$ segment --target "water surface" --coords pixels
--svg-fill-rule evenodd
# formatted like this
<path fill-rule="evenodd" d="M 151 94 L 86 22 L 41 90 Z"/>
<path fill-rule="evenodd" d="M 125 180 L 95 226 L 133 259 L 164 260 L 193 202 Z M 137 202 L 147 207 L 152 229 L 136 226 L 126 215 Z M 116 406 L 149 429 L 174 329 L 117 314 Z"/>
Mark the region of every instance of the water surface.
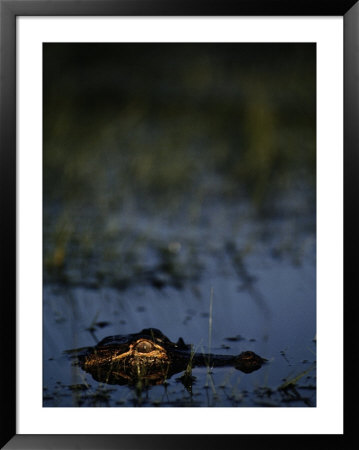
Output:
<path fill-rule="evenodd" d="M 316 406 L 316 270 L 315 131 L 315 47 L 311 44 L 245 44 L 229 45 L 183 44 L 170 45 L 158 44 L 45 44 L 44 51 L 44 213 L 43 368 L 44 406 L 153 407 Z M 249 349 L 269 360 L 260 370 L 247 375 L 232 368 L 193 368 L 194 381 L 190 389 L 180 381 L 181 374 L 175 375 L 164 384 L 146 389 L 97 382 L 69 359 L 66 350 L 94 345 L 108 335 L 134 333 L 149 327 L 158 328 L 174 342 L 180 337 L 199 351 L 233 355 Z"/>

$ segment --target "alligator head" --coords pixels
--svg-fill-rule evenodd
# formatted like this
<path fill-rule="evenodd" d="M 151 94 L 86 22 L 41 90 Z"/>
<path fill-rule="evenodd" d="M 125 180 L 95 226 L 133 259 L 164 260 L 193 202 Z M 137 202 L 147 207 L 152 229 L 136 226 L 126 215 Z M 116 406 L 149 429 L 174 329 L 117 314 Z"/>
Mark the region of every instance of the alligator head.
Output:
<path fill-rule="evenodd" d="M 134 334 L 111 336 L 105 338 L 95 346 L 77 351 L 70 351 L 77 356 L 78 364 L 83 370 L 91 374 L 95 380 L 111 384 L 134 384 L 140 381 L 148 385 L 160 384 L 173 375 L 182 371 L 188 372 L 192 367 L 205 366 L 209 367 L 232 366 L 245 373 L 249 373 L 259 369 L 265 360 L 251 351 L 246 351 L 237 356 L 196 353 L 191 350 L 191 346 L 185 344 L 181 337 L 176 343 L 170 341 L 160 330 L 150 328 Z"/>

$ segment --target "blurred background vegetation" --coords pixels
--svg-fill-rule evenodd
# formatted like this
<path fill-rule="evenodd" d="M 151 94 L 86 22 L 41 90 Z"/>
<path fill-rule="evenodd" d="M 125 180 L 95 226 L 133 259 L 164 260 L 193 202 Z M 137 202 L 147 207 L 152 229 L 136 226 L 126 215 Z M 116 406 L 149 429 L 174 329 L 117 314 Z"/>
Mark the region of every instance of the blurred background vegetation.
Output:
<path fill-rule="evenodd" d="M 288 217 L 300 218 L 302 227 L 309 222 L 312 233 L 315 228 L 316 118 L 316 44 L 131 44 L 44 44 L 43 51 L 43 116 L 44 250 L 45 280 L 89 280 L 96 285 L 107 282 L 124 287 L 133 276 L 163 270 L 158 283 L 166 282 L 179 272 L 184 277 L 198 273 L 200 265 L 196 250 L 198 235 L 190 245 L 183 245 L 184 238 L 177 228 L 200 230 L 205 221 L 216 220 L 217 235 L 236 232 L 239 228 L 228 227 L 228 221 L 242 223 L 249 214 L 265 225 L 271 220 Z M 231 216 L 217 212 L 222 210 L 232 211 Z"/>

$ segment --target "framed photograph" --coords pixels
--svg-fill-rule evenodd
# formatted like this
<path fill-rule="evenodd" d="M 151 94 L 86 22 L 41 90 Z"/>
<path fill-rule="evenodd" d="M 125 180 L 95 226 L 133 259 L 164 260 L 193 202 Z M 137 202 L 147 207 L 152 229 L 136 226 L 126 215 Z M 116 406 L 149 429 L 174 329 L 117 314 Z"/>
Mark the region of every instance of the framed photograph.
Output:
<path fill-rule="evenodd" d="M 2 238 L 7 264 L 2 274 L 8 292 L 3 302 L 4 417 L 2 439 L 3 448 L 181 448 L 185 446 L 252 445 L 269 438 L 284 447 L 294 437 L 304 442 L 321 437 L 343 446 L 351 421 L 344 422 L 344 204 L 347 212 L 347 259 L 354 250 L 355 204 L 351 193 L 357 170 L 358 71 L 357 54 L 359 8 L 356 1 L 310 2 L 275 2 L 99 1 L 1 1 L 1 18 L 1 175 L 4 224 Z M 353 318 L 352 305 L 346 304 L 346 313 Z"/>

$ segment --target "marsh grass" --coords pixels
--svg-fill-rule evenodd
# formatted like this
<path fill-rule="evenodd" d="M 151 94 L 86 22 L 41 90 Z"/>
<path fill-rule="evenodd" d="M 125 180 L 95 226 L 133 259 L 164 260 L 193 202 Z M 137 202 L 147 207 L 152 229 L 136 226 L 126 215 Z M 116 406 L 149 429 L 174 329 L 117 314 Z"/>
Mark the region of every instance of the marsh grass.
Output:
<path fill-rule="evenodd" d="M 210 290 L 210 297 L 209 308 L 209 312 L 208 335 L 208 350 L 209 354 L 211 354 L 212 342 L 212 336 L 213 316 L 213 306 L 214 290 L 213 285 Z M 209 363 L 210 365 L 210 360 Z"/>
<path fill-rule="evenodd" d="M 208 322 L 208 356 L 207 365 L 206 382 L 204 387 L 206 388 L 210 387 L 215 400 L 218 396 L 216 389 L 214 381 L 212 375 L 211 358 L 212 344 L 213 320 L 213 308 L 214 294 L 214 290 L 213 285 L 210 289 L 209 313 Z"/>
<path fill-rule="evenodd" d="M 289 389 L 297 386 L 299 380 L 312 371 L 316 368 L 316 364 L 314 363 L 307 369 L 303 371 L 298 374 L 293 376 L 288 379 L 277 388 L 278 391 L 286 391 Z"/>
<path fill-rule="evenodd" d="M 187 366 L 185 370 L 185 374 L 186 376 L 190 376 L 192 375 L 193 359 L 195 355 L 197 350 L 193 344 L 191 346 L 191 350 L 189 360 Z"/>
<path fill-rule="evenodd" d="M 277 200 L 291 190 L 309 191 L 302 208 L 294 207 L 301 215 L 315 204 L 315 189 L 303 189 L 303 185 L 311 187 L 315 177 L 315 88 L 315 46 L 307 44 L 277 44 L 273 45 L 139 44 L 99 45 L 50 44 L 44 46 L 44 273 L 46 282 L 64 282 L 98 288 L 107 284 L 122 290 L 144 281 L 160 288 L 172 285 L 181 290 L 201 275 L 196 245 L 185 255 L 185 244 L 177 256 L 162 250 L 170 240 L 187 244 L 181 235 L 169 236 L 160 243 L 154 241 L 159 230 L 161 234 L 181 222 L 185 229 L 196 229 L 205 221 L 209 205 L 245 205 L 249 214 L 269 216 L 283 213 Z M 159 261 L 149 263 L 148 249 L 156 253 Z M 252 288 L 252 297 L 261 303 L 261 296 Z M 220 227 L 229 221 L 224 216 Z M 149 276 L 139 276 L 147 269 Z M 146 83 L 140 73 L 146 73 Z"/>

